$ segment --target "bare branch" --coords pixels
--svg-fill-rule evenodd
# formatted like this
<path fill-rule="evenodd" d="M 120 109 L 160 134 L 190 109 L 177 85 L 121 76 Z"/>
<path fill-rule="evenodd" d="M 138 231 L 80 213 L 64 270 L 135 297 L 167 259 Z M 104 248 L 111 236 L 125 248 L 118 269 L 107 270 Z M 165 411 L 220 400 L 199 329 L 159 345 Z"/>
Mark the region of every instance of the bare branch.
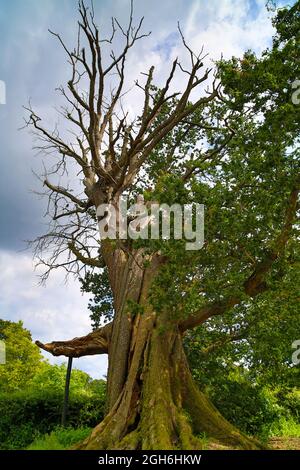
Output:
<path fill-rule="evenodd" d="M 69 248 L 72 253 L 76 256 L 77 260 L 78 260 L 84 264 L 84 265 L 92 267 L 96 267 L 100 268 L 104 266 L 103 265 L 99 259 L 91 258 L 84 256 L 76 247 L 74 242 L 69 242 L 68 245 Z"/>
<path fill-rule="evenodd" d="M 77 198 L 69 192 L 65 188 L 51 184 L 48 180 L 44 180 L 44 185 L 54 192 L 62 195 L 68 198 L 69 199 L 75 204 L 85 209 L 87 208 L 87 203 Z"/>
<path fill-rule="evenodd" d="M 77 337 L 71 340 L 65 341 L 56 341 L 49 343 L 41 343 L 39 340 L 34 343 L 40 348 L 50 353 L 54 356 L 58 356 L 63 355 L 67 357 L 79 357 L 98 354 L 107 354 L 109 351 L 109 345 L 112 327 L 112 323 L 109 323 L 87 335 L 82 337 Z"/>

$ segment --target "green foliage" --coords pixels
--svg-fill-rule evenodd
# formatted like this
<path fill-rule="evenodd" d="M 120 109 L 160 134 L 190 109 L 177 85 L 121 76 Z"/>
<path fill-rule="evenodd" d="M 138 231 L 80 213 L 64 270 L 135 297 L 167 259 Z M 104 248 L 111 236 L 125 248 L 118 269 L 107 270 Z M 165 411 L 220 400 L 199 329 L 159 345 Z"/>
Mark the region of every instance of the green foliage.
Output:
<path fill-rule="evenodd" d="M 279 393 L 279 397 L 283 405 L 287 409 L 288 409 L 291 414 L 300 422 L 300 390 L 295 388 L 294 388 L 287 392 L 283 390 Z"/>
<path fill-rule="evenodd" d="M 300 108 L 291 102 L 292 83 L 299 75 L 299 28 L 284 28 L 286 36 L 282 37 L 282 29 L 286 20 L 299 26 L 299 1 L 287 14 L 281 11 L 274 24 L 279 28 L 274 40 L 274 47 L 258 58 L 250 51 L 243 58 L 219 63 L 219 71 L 224 90 L 224 101 L 211 104 L 209 108 L 197 111 L 192 119 L 200 128 L 206 118 L 211 125 L 221 122 L 231 109 L 228 125 L 236 131 L 225 151 L 215 161 L 207 162 L 205 151 L 194 144 L 207 138 L 210 151 L 228 134 L 228 128 L 214 125 L 212 132 L 199 130 L 196 136 L 185 135 L 178 143 L 177 150 L 182 159 L 174 157 L 170 164 L 165 157 L 170 149 L 170 141 L 165 141 L 155 152 L 155 166 L 158 160 L 164 165 L 166 177 L 157 173 L 152 194 L 159 200 L 179 198 L 181 203 L 197 202 L 205 204 L 205 247 L 197 252 L 185 253 L 180 243 L 161 244 L 162 252 L 167 255 L 169 263 L 160 275 L 155 287 L 156 305 L 165 306 L 171 317 L 176 315 L 186 316 L 210 301 L 222 301 L 225 297 L 243 296 L 243 285 L 258 260 L 262 260 L 274 245 L 276 239 L 282 228 L 290 192 L 299 176 L 299 136 Z M 288 298 L 296 299 L 298 282 L 285 282 L 289 267 L 294 264 L 294 277 L 299 273 L 299 225 L 297 221 L 284 257 L 273 264 L 273 268 L 266 280 L 272 298 L 275 293 L 280 301 L 276 309 L 283 316 L 288 304 Z M 187 157 L 193 155 L 190 165 L 194 165 L 197 156 L 197 172 L 190 181 L 188 193 L 177 184 L 186 164 Z M 257 301 L 249 299 L 243 310 L 246 321 L 254 312 L 253 304 Z M 238 323 L 242 316 L 237 309 L 233 309 L 225 321 L 234 316 L 232 323 Z M 226 321 L 212 324 L 221 330 Z M 285 296 L 280 286 L 282 280 L 286 285 Z M 299 314 L 299 304 L 293 303 L 297 308 L 295 315 Z M 171 139 L 174 145 L 175 135 Z"/>
<path fill-rule="evenodd" d="M 297 368 L 290 368 L 279 363 L 277 381 L 276 377 L 276 357 L 272 370 L 260 368 L 255 363 L 250 365 L 250 369 L 237 364 L 237 358 L 243 358 L 248 346 L 243 342 L 240 346 L 234 346 L 230 343 L 226 346 L 209 354 L 201 352 L 200 345 L 203 337 L 202 333 L 198 336 L 195 331 L 194 336 L 187 339 L 185 345 L 193 375 L 202 390 L 206 392 L 220 411 L 228 420 L 246 433 L 266 439 L 274 434 L 274 429 L 278 430 L 283 422 L 290 423 L 299 422 L 300 406 L 299 389 L 295 388 L 300 382 L 295 381 L 294 374 L 298 372 Z M 269 384 L 272 377 L 273 386 Z M 287 424 L 285 429 L 289 429 Z"/>
<path fill-rule="evenodd" d="M 113 316 L 113 308 L 112 293 L 109 281 L 107 268 L 105 266 L 100 273 L 87 272 L 86 276 L 82 279 L 80 279 L 81 285 L 81 290 L 84 292 L 90 293 L 94 296 L 90 300 L 88 306 L 91 313 L 90 316 L 92 323 L 93 329 L 99 328 L 103 321 L 110 321 Z"/>
<path fill-rule="evenodd" d="M 134 318 L 136 315 L 141 314 L 141 316 L 144 312 L 144 308 L 138 303 L 131 299 L 128 299 L 127 304 L 126 302 L 126 307 L 128 314 L 131 318 Z"/>
<path fill-rule="evenodd" d="M 205 248 L 196 252 L 187 252 L 181 240 L 138 241 L 150 251 L 160 251 L 168 260 L 153 287 L 151 299 L 157 311 L 166 310 L 171 318 L 184 318 L 211 301 L 219 302 L 228 297 L 244 297 L 244 281 L 252 274 L 255 265 L 269 253 L 282 229 L 290 193 L 298 177 L 300 168 L 299 139 L 300 106 L 293 104 L 291 99 L 292 83 L 300 76 L 299 63 L 299 17 L 300 1 L 292 7 L 279 10 L 274 20 L 276 31 L 272 46 L 259 57 L 248 50 L 241 59 L 234 59 L 218 63 L 218 73 L 223 87 L 224 99 L 205 105 L 184 122 L 179 123 L 154 149 L 144 168 L 147 177 L 138 182 L 133 191 L 143 191 L 146 200 L 181 204 L 195 202 L 205 204 Z M 211 322 L 211 326 L 221 333 L 227 320 L 232 325 L 250 322 L 261 307 L 268 310 L 269 328 L 266 322 L 257 321 L 256 336 L 252 334 L 252 347 L 257 351 L 256 362 L 262 351 L 257 345 L 272 346 L 273 342 L 267 332 L 279 326 L 273 352 L 281 354 L 280 339 L 289 321 L 292 309 L 299 315 L 299 305 L 296 301 L 299 282 L 299 221 L 294 226 L 285 254 L 275 262 L 265 281 L 269 292 L 258 307 L 256 299 L 246 299 L 240 310 L 232 309 L 226 317 L 226 321 Z M 91 309 L 94 322 L 96 316 L 102 315 L 101 301 L 110 309 L 105 283 L 100 278 L 94 277 L 92 286 L 86 283 L 86 290 L 97 296 Z M 222 152 L 213 159 L 208 158 L 208 154 L 228 139 L 229 128 L 234 131 L 234 135 Z M 177 102 L 175 98 L 165 103 L 159 119 L 171 115 Z M 274 322 L 268 306 L 267 295 L 276 309 Z M 189 169 L 194 169 L 193 176 L 186 182 L 181 178 Z M 295 328 L 289 326 L 289 340 Z M 277 305 L 271 301 L 276 294 Z M 191 122 L 200 125 L 192 128 Z M 264 334 L 264 341 L 258 338 Z M 282 341 L 285 349 L 287 342 Z"/>
<path fill-rule="evenodd" d="M 259 133 L 259 144 L 263 149 L 270 143 L 277 146 L 284 141 L 293 145 L 295 136 L 299 135 L 299 107 L 292 104 L 291 96 L 293 91 L 291 85 L 299 76 L 300 71 L 299 66 L 299 18 L 300 4 L 298 0 L 292 7 L 279 9 L 273 21 L 276 33 L 273 39 L 273 48 L 265 51 L 261 58 L 257 58 L 253 52 L 247 52 L 242 59 L 234 59 L 221 64 L 221 78 L 226 90 L 232 101 L 232 106 L 242 108 L 246 102 L 253 101 L 257 111 L 262 112 L 265 118 Z"/>
<path fill-rule="evenodd" d="M 67 368 L 65 364 L 57 365 L 50 365 L 49 363 L 43 362 L 39 370 L 33 378 L 31 384 L 31 388 L 43 392 L 43 391 L 51 393 L 63 393 L 65 385 L 66 374 Z M 72 371 L 72 375 L 70 385 L 70 394 L 78 392 L 88 394 L 90 394 L 90 388 L 92 381 L 91 377 L 86 373 L 75 368 Z"/>
<path fill-rule="evenodd" d="M 200 434 L 196 434 L 197 439 L 199 440 L 200 444 L 202 450 L 207 450 L 209 443 L 209 438 L 206 433 L 198 433 Z"/>
<path fill-rule="evenodd" d="M 283 417 L 276 421 L 275 421 L 272 425 L 270 429 L 270 435 L 276 437 L 295 437 L 300 438 L 300 423 L 293 418 L 287 418 Z"/>
<path fill-rule="evenodd" d="M 280 282 L 273 281 L 275 287 L 250 303 L 245 302 L 221 317 L 213 318 L 197 329 L 188 333 L 185 338 L 187 351 L 192 367 L 202 364 L 202 371 L 201 380 L 204 384 L 211 381 L 211 375 L 216 381 L 219 374 L 226 376 L 234 364 L 238 364 L 246 366 L 252 381 L 262 384 L 270 384 L 275 386 L 283 382 L 287 387 L 299 386 L 299 367 L 292 365 L 292 344 L 299 333 L 299 325 L 298 321 L 300 309 L 296 285 L 300 283 L 299 270 L 295 267 L 289 267 L 286 274 Z"/>
<path fill-rule="evenodd" d="M 275 397 L 269 389 L 258 387 L 248 382 L 237 382 L 232 380 L 228 380 L 228 384 L 218 391 L 214 390 L 211 397 L 215 404 L 222 414 L 240 429 L 249 435 L 258 436 L 265 438 L 271 435 L 271 429 L 274 424 L 284 416 L 287 415 L 287 411 L 279 404 Z"/>
<path fill-rule="evenodd" d="M 292 83 L 300 76 L 299 63 L 299 21 L 300 1 L 291 8 L 279 10 L 273 25 L 277 28 L 272 49 L 266 50 L 260 59 L 249 51 L 241 58 L 219 63 L 219 71 L 224 89 L 224 106 L 214 104 L 211 108 L 211 116 L 222 117 L 226 111 L 243 112 L 243 116 L 235 116 L 231 125 L 236 131 L 221 159 L 211 164 L 199 164 L 197 176 L 192 179 L 189 199 L 205 204 L 205 247 L 197 253 L 183 255 L 180 246 L 172 244 L 169 256 L 171 263 L 161 272 L 153 295 L 156 309 L 162 308 L 168 311 L 171 318 L 188 315 L 210 302 L 219 302 L 229 297 L 241 298 L 242 302 L 221 316 L 212 318 L 195 331 L 188 332 L 185 338 L 185 345 L 193 372 L 201 387 L 205 388 L 222 413 L 237 426 L 251 434 L 272 435 L 272 426 L 299 420 L 299 412 L 289 406 L 283 395 L 292 393 L 291 389 L 299 385 L 300 368 L 292 365 L 292 342 L 299 337 L 300 308 L 299 299 L 300 274 L 299 269 L 299 219 L 295 222 L 285 255 L 275 262 L 265 281 L 266 292 L 255 298 L 243 296 L 244 283 L 258 261 L 263 259 L 273 247 L 281 230 L 290 192 L 299 176 L 299 139 L 300 107 L 293 104 L 291 99 Z M 213 145 L 214 135 L 208 136 L 209 144 Z M 192 117 L 201 122 L 202 115 Z M 168 194 L 168 185 L 164 189 Z"/>
<path fill-rule="evenodd" d="M 19 449 L 26 448 L 37 436 L 49 433 L 57 427 L 60 422 L 61 418 L 63 399 L 63 394 L 59 393 L 53 393 L 42 391 L 27 390 L 13 393 L 0 395 L 0 449 Z M 88 396 L 85 393 L 81 394 L 72 394 L 70 397 L 68 417 L 68 425 L 74 427 L 94 427 L 103 418 L 105 405 L 104 396 L 95 394 Z"/>
<path fill-rule="evenodd" d="M 65 450 L 69 448 L 73 445 L 85 439 L 90 433 L 91 429 L 87 427 L 76 428 L 76 429 L 70 427 L 64 428 L 57 427 L 49 434 L 42 436 L 37 437 L 27 449 L 30 450 Z"/>
<path fill-rule="evenodd" d="M 22 322 L 16 323 L 0 320 L 0 336 L 6 343 L 7 359 L 6 364 L 0 365 L 0 449 L 17 449 L 26 448 L 37 436 L 51 432 L 60 423 L 63 403 L 66 373 L 66 365 L 51 365 L 44 360 L 37 347 L 32 343 L 30 332 L 22 327 Z M 92 380 L 88 374 L 80 370 L 73 369 L 71 378 L 69 408 L 67 421 L 70 426 L 83 428 L 95 426 L 102 418 L 104 414 L 106 383 L 102 380 Z M 49 440 L 58 438 L 58 445 L 64 445 L 63 438 L 64 434 L 61 430 L 58 436 L 50 435 Z M 76 430 L 72 435 L 76 436 Z"/>
<path fill-rule="evenodd" d="M 17 323 L 0 320 L 0 337 L 5 341 L 6 349 L 6 364 L 0 365 L 0 392 L 10 392 L 21 389 L 28 385 L 41 367 L 42 361 L 41 363 L 42 356 L 38 348 L 33 344 L 30 332 L 23 328 L 22 322 Z"/>

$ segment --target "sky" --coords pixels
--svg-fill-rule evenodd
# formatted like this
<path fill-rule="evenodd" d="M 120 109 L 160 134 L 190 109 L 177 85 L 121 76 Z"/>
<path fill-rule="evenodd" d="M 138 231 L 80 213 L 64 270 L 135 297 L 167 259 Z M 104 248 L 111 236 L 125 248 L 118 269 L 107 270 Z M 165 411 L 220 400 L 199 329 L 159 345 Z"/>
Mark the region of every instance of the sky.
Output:
<path fill-rule="evenodd" d="M 0 318 L 16 321 L 21 320 L 31 332 L 34 340 L 38 339 L 43 342 L 68 339 L 87 334 L 91 329 L 87 305 L 89 296 L 80 294 L 78 281 L 70 278 L 66 284 L 64 272 L 54 271 L 45 286 L 39 285 L 38 273 L 34 268 L 34 260 L 25 243 L 46 231 L 45 204 L 32 192 L 39 189 L 39 184 L 32 172 L 39 172 L 42 166 L 41 158 L 32 148 L 35 142 L 27 130 L 22 129 L 25 112 L 22 106 L 30 102 L 51 125 L 56 119 L 55 107 L 62 103 L 55 89 L 69 80 L 69 71 L 64 53 L 53 36 L 48 33 L 48 28 L 60 34 L 72 49 L 76 44 L 77 0 L 0 0 L 0 80 L 6 85 L 6 105 L 0 100 Z M 139 42 L 130 55 L 127 64 L 127 83 L 131 85 L 139 73 L 148 71 L 151 65 L 155 65 L 155 76 L 159 85 L 174 59 L 177 55 L 183 62 L 187 59 L 177 31 L 178 20 L 190 46 L 197 52 L 203 45 L 209 61 L 220 58 L 221 52 L 225 58 L 242 55 L 249 48 L 259 54 L 270 45 L 273 32 L 270 13 L 265 9 L 265 0 L 135 0 L 135 19 L 144 16 L 144 32 L 151 31 L 151 36 Z M 104 35 L 108 33 L 111 17 L 115 15 L 124 25 L 128 16 L 129 0 L 94 0 L 95 17 Z M 74 366 L 86 371 L 95 379 L 106 375 L 107 361 L 106 356 L 91 356 L 75 360 Z M 137 89 L 127 99 L 127 107 L 133 114 L 140 103 Z M 45 352 L 46 357 L 53 363 L 64 362 L 64 358 L 54 358 Z M 180 91 L 183 79 L 179 78 L 174 82 Z M 276 3 L 283 5 L 289 2 L 282 1 Z"/>

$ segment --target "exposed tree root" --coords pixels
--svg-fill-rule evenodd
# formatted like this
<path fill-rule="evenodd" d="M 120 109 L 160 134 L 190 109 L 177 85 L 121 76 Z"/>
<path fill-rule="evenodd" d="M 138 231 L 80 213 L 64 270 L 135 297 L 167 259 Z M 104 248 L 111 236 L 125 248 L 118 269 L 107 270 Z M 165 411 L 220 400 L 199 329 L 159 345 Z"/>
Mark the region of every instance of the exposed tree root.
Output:
<path fill-rule="evenodd" d="M 191 450 L 202 448 L 202 442 L 197 435 L 203 433 L 223 444 L 242 449 L 262 449 L 263 447 L 259 442 L 246 436 L 227 421 L 207 398 L 198 389 L 191 376 L 182 347 L 181 337 L 177 332 L 167 333 L 160 333 L 158 328 L 152 328 L 151 315 L 145 315 L 139 319 L 136 334 L 135 348 L 126 383 L 116 403 L 102 422 L 95 428 L 87 439 L 75 448 L 80 449 L 115 449 L 132 450 L 136 449 L 147 450 L 172 450 L 176 449 Z"/>

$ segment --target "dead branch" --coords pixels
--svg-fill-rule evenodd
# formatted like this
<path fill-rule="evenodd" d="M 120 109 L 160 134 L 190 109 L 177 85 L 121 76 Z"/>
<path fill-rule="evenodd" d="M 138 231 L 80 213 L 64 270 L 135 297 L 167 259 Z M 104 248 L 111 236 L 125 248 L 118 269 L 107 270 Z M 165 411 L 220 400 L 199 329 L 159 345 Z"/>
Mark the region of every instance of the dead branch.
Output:
<path fill-rule="evenodd" d="M 35 344 L 40 348 L 50 353 L 54 356 L 58 356 L 63 355 L 67 357 L 79 357 L 98 354 L 106 354 L 108 353 L 112 327 L 112 322 L 94 331 L 83 337 L 77 337 L 71 340 L 65 341 L 56 341 L 49 343 L 42 343 L 36 340 Z"/>

